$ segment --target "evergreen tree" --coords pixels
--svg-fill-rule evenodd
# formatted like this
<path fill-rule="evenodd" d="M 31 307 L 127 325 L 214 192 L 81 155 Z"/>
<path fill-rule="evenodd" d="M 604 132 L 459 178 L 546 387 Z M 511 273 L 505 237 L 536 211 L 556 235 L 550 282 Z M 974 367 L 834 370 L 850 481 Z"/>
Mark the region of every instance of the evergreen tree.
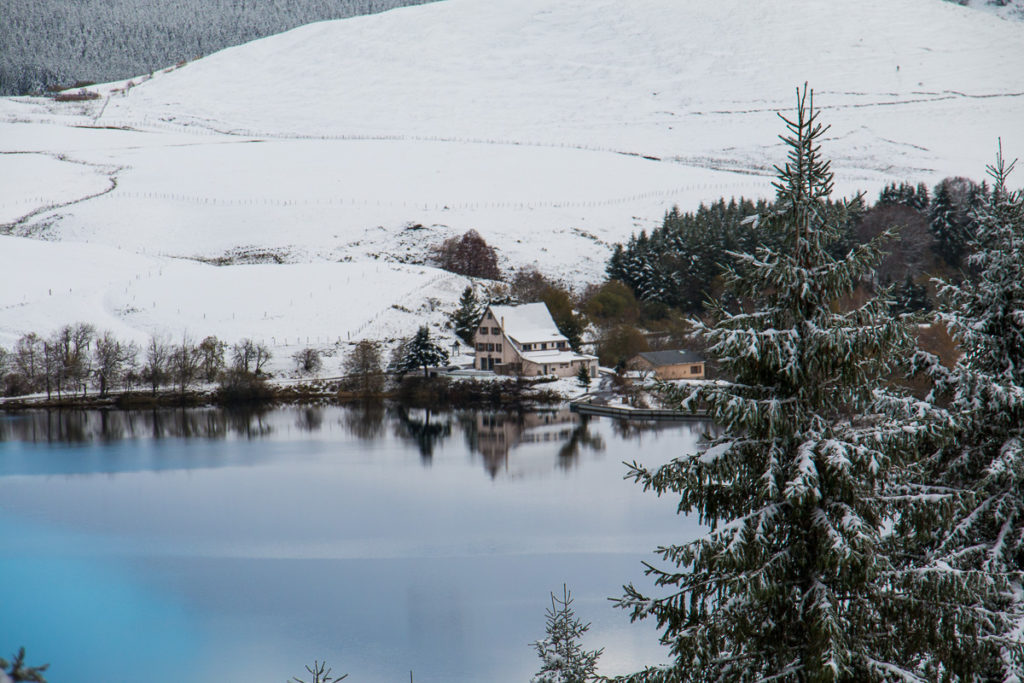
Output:
<path fill-rule="evenodd" d="M 972 611 L 957 600 L 967 590 L 953 572 L 932 575 L 912 565 L 886 545 L 886 529 L 899 517 L 905 497 L 888 495 L 905 479 L 906 465 L 938 431 L 934 413 L 888 388 L 887 377 L 911 345 L 904 327 L 879 297 L 849 311 L 836 307 L 870 271 L 880 256 L 880 240 L 869 241 L 836 260 L 828 250 L 843 230 L 837 205 L 828 203 L 833 177 L 818 144 L 825 132 L 805 88 L 793 119 L 784 117 L 789 160 L 779 172 L 775 210 L 760 221 L 780 245 L 737 256 L 737 265 L 726 272 L 726 287 L 749 305 L 734 314 L 718 308 L 714 324 L 695 323 L 696 331 L 729 379 L 667 394 L 684 408 L 706 407 L 722 431 L 697 452 L 651 470 L 633 462 L 631 476 L 648 490 L 679 495 L 678 512 L 697 514 L 712 530 L 702 539 L 657 549 L 667 569 L 648 564 L 646 571 L 669 595 L 649 598 L 630 584 L 618 603 L 638 619 L 654 618 L 674 659 L 669 667 L 650 667 L 628 678 L 635 681 L 868 681 L 917 680 L 926 652 L 957 674 L 971 674 L 971 662 L 953 661 L 950 627 L 969 643 L 977 630 Z M 914 504 L 926 505 L 928 497 L 915 497 Z"/>
<path fill-rule="evenodd" d="M 985 189 L 976 185 L 966 178 L 946 178 L 936 186 L 929 210 L 930 228 L 936 239 L 936 250 L 947 263 L 955 268 L 960 266 L 976 228 L 972 216 L 972 211 L 986 194 Z"/>
<path fill-rule="evenodd" d="M 25 648 L 21 647 L 18 652 L 10 662 L 0 657 L 0 680 L 9 680 L 13 683 L 18 683 L 22 682 L 31 683 L 46 683 L 43 673 L 48 668 L 49 664 L 45 664 L 37 667 L 30 667 L 25 664 Z"/>
<path fill-rule="evenodd" d="M 472 287 L 468 285 L 460 297 L 458 308 L 451 315 L 449 319 L 453 326 L 456 334 L 465 344 L 472 346 L 476 329 L 483 313 L 483 309 Z"/>
<path fill-rule="evenodd" d="M 920 211 L 925 211 L 928 209 L 930 202 L 929 194 L 927 186 L 923 183 L 918 183 L 914 202 L 912 207 Z"/>
<path fill-rule="evenodd" d="M 405 345 L 403 353 L 396 369 L 400 375 L 422 367 L 424 372 L 424 376 L 428 376 L 428 367 L 441 365 L 448 362 L 448 354 L 446 350 L 434 342 L 430 337 L 429 329 L 425 326 L 421 326 L 415 336 Z"/>
<path fill-rule="evenodd" d="M 531 679 L 531 683 L 584 683 L 595 678 L 596 664 L 604 649 L 589 651 L 583 649 L 579 640 L 589 629 L 590 623 L 585 624 L 577 618 L 572 607 L 572 599 L 567 587 L 563 584 L 563 598 L 558 598 L 551 592 L 551 607 L 546 610 L 546 638 L 533 643 L 542 664 L 540 671 Z"/>
<path fill-rule="evenodd" d="M 582 388 L 589 389 L 591 382 L 591 377 L 588 368 L 585 364 L 581 364 L 577 373 L 577 380 Z"/>
<path fill-rule="evenodd" d="M 929 203 L 928 190 L 926 184 L 920 183 L 915 187 L 907 182 L 901 182 L 900 184 L 892 183 L 888 185 L 880 192 L 878 204 L 900 204 L 924 212 L 928 207 Z"/>
<path fill-rule="evenodd" d="M 1024 192 L 1007 190 L 1006 181 L 1016 163 L 1005 164 L 1000 147 L 995 164 L 987 168 L 995 183 L 973 214 L 978 231 L 968 263 L 978 276 L 961 284 L 943 283 L 939 292 L 945 307 L 941 316 L 963 353 L 952 370 L 946 371 L 934 357 L 918 354 L 937 384 L 932 399 L 948 401 L 950 411 L 956 418 L 956 430 L 948 446 L 939 452 L 933 462 L 933 474 L 949 489 L 962 491 L 955 523 L 933 552 L 936 559 L 998 587 L 1001 580 L 1011 578 L 1016 586 L 1010 594 L 1017 596 L 1011 610 L 1014 623 L 1007 623 L 999 614 L 1008 609 L 1002 600 L 989 601 L 993 611 L 988 658 L 991 680 L 1024 680 L 1021 650 L 1024 616 L 1019 582 L 1024 566 Z"/>
<path fill-rule="evenodd" d="M 915 283 L 909 272 L 903 282 L 892 290 L 892 304 L 889 308 L 893 314 L 911 313 L 917 311 L 927 311 L 931 309 L 931 305 L 927 297 L 927 288 L 922 284 Z"/>
<path fill-rule="evenodd" d="M 343 674 L 339 676 L 334 675 L 331 668 L 327 666 L 326 661 L 322 662 L 318 660 L 314 660 L 313 666 L 306 665 L 305 669 L 312 677 L 309 683 L 334 683 L 339 682 L 347 678 L 349 674 Z M 296 675 L 286 683 L 307 683 L 304 679 L 299 679 Z"/>

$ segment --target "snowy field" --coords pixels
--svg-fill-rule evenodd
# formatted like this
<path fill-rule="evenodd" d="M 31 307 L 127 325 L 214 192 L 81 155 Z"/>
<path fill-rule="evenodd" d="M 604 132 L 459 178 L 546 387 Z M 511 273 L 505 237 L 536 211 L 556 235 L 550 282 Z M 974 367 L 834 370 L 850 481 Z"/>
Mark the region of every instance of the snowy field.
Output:
<path fill-rule="evenodd" d="M 599 280 L 611 245 L 640 228 L 653 228 L 672 204 L 688 210 L 723 196 L 771 196 L 772 165 L 782 161 L 777 112 L 792 110 L 795 86 L 809 81 L 831 130 L 825 151 L 836 169 L 838 193 L 876 192 L 890 180 L 934 182 L 952 174 L 980 178 L 1000 135 L 1010 155 L 1024 156 L 1024 23 L 938 0 L 866 0 L 854 3 L 807 0 L 797 12 L 789 2 L 611 0 L 449 0 L 375 15 L 315 24 L 221 52 L 146 79 L 97 87 L 104 97 L 84 103 L 58 103 L 42 98 L 0 98 L 0 224 L 9 236 L 0 239 L 0 343 L 9 347 L 20 334 L 83 320 L 141 341 L 153 334 L 253 338 L 315 345 L 412 334 L 420 323 L 440 324 L 468 281 L 424 265 L 429 247 L 472 228 L 498 249 L 505 271 L 533 265 L 576 286 Z"/>

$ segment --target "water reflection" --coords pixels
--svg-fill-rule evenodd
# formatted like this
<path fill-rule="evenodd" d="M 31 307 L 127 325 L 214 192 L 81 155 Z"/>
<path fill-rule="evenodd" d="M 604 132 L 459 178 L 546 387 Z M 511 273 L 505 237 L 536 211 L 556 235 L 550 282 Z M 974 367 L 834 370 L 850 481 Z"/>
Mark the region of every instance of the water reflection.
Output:
<path fill-rule="evenodd" d="M 404 440 L 415 445 L 419 452 L 424 464 L 429 464 L 433 457 L 435 449 L 441 442 L 451 437 L 452 433 L 452 419 L 450 415 L 444 416 L 428 409 L 424 410 L 409 410 L 404 407 L 400 406 L 395 411 L 395 435 Z"/>
<path fill-rule="evenodd" d="M 297 418 L 295 423 L 297 428 L 303 431 L 310 432 L 319 432 L 323 424 L 323 408 L 314 406 L 301 408 L 298 412 Z"/>
<path fill-rule="evenodd" d="M 361 440 L 375 440 L 383 437 L 385 430 L 384 420 L 386 413 L 384 405 L 379 400 L 351 405 L 344 411 L 341 423 L 351 435 Z"/>
<path fill-rule="evenodd" d="M 645 581 L 642 562 L 659 543 L 689 541 L 705 531 L 697 520 L 677 517 L 674 505 L 624 481 L 621 461 L 637 459 L 652 467 L 693 449 L 706 424 L 622 426 L 603 418 L 586 419 L 564 410 L 524 412 L 424 411 L 377 403 L 351 406 L 287 407 L 271 410 L 43 411 L 0 417 L 0 554 L 0 641 L 23 643 L 43 661 L 51 660 L 53 679 L 92 683 L 129 680 L 145 661 L 149 682 L 214 681 L 286 680 L 314 657 L 326 657 L 365 682 L 402 680 L 413 667 L 422 683 L 527 681 L 537 662 L 527 643 L 541 635 L 548 592 L 566 580 L 572 585 L 581 617 L 594 623 L 592 646 L 608 646 L 601 673 L 615 675 L 664 658 L 653 625 L 633 625 L 606 601 L 625 583 Z"/>
<path fill-rule="evenodd" d="M 508 466 L 509 452 L 522 444 L 564 443 L 558 450 L 558 466 L 564 469 L 574 466 L 582 447 L 598 452 L 604 449 L 604 443 L 600 436 L 592 436 L 589 429 L 590 419 L 586 416 L 579 416 L 564 408 L 552 411 L 512 412 L 482 412 L 470 414 L 470 420 L 463 420 L 468 445 L 472 451 L 482 456 L 485 468 L 492 478 Z"/>
<path fill-rule="evenodd" d="M 292 439 L 296 430 L 304 438 L 354 438 L 360 441 L 381 441 L 394 437 L 416 450 L 424 467 L 430 465 L 441 446 L 460 434 L 470 454 L 478 457 L 491 479 L 508 470 L 510 453 L 518 449 L 550 443 L 559 469 L 567 470 L 576 466 L 582 453 L 600 453 L 606 449 L 605 439 L 592 429 L 592 419 L 573 413 L 566 408 L 528 411 L 464 411 L 448 412 L 371 402 L 342 407 L 304 406 L 273 409 L 251 409 L 189 408 L 137 410 L 43 410 L 0 416 L 0 440 L 38 444 L 100 444 L 139 439 L 158 440 L 179 439 L 227 440 Z M 611 430 L 618 439 L 642 439 L 661 430 L 678 428 L 678 424 L 663 422 L 636 422 L 611 420 Z"/>
<path fill-rule="evenodd" d="M 185 438 L 221 439 L 232 437 L 251 439 L 268 437 L 274 432 L 274 426 L 266 419 L 267 409 L 162 408 L 147 410 L 46 410 L 24 412 L 0 418 L 0 441 L 16 441 L 32 443 L 52 443 L 81 444 L 111 442 L 127 439 L 150 438 L 154 439 Z M 313 432 L 319 431 L 322 425 L 322 417 L 316 407 L 300 410 L 296 424 L 302 429 Z"/>

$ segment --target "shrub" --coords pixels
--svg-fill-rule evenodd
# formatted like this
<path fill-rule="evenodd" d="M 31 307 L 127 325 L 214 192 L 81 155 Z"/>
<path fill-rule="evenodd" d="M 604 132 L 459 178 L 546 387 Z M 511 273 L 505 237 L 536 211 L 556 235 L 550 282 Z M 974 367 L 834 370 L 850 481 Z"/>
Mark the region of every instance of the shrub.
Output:
<path fill-rule="evenodd" d="M 221 404 L 229 404 L 272 401 L 275 397 L 274 390 L 266 384 L 262 376 L 237 368 L 232 368 L 221 373 L 217 389 L 213 397 Z"/>
<path fill-rule="evenodd" d="M 86 90 L 84 88 L 74 92 L 62 92 L 54 96 L 54 100 L 57 102 L 70 102 L 87 101 L 99 99 L 101 96 L 98 92 Z"/>
<path fill-rule="evenodd" d="M 639 305 L 632 290 L 619 280 L 610 280 L 597 287 L 593 287 L 588 290 L 584 298 L 583 310 L 590 318 L 598 323 L 615 322 L 636 322 L 639 316 Z"/>
<path fill-rule="evenodd" d="M 308 347 L 295 352 L 292 356 L 297 371 L 303 374 L 311 375 L 320 371 L 323 365 L 320 350 Z"/>

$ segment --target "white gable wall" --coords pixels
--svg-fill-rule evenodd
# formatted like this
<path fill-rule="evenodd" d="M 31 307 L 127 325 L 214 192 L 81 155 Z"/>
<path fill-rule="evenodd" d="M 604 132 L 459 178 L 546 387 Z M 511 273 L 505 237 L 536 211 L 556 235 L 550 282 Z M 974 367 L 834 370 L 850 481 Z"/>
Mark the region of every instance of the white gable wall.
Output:
<path fill-rule="evenodd" d="M 509 373 L 516 371 L 528 376 L 545 375 L 572 376 L 578 372 L 580 364 L 586 365 L 594 377 L 597 372 L 597 359 L 593 356 L 578 354 L 571 351 L 567 338 L 559 332 L 544 302 L 517 306 L 489 306 L 474 335 L 476 358 L 474 365 L 477 369 L 492 370 Z"/>

